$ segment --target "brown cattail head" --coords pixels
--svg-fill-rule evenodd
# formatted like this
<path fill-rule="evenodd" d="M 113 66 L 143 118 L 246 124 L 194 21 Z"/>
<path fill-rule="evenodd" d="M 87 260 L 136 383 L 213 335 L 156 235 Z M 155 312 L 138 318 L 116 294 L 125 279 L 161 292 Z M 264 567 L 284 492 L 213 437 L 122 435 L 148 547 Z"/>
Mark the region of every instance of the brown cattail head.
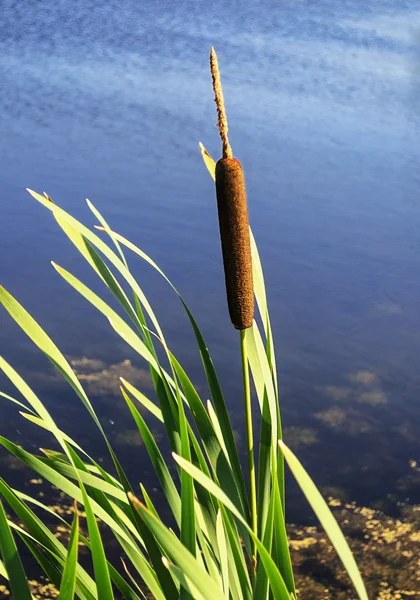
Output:
<path fill-rule="evenodd" d="M 216 188 L 219 222 L 226 287 L 229 312 L 232 324 L 237 329 L 242 330 L 251 326 L 254 318 L 254 296 L 252 272 L 252 264 L 246 195 L 244 176 L 242 167 L 239 161 L 234 158 L 221 158 L 216 165 Z"/>
<path fill-rule="evenodd" d="M 254 314 L 254 297 L 251 250 L 244 176 L 242 167 L 239 161 L 233 158 L 232 150 L 228 139 L 228 128 L 217 58 L 214 48 L 210 49 L 210 64 L 218 116 L 218 125 L 222 143 L 222 158 L 216 163 L 216 190 L 221 241 L 229 312 L 232 324 L 236 329 L 243 330 L 252 325 Z"/>

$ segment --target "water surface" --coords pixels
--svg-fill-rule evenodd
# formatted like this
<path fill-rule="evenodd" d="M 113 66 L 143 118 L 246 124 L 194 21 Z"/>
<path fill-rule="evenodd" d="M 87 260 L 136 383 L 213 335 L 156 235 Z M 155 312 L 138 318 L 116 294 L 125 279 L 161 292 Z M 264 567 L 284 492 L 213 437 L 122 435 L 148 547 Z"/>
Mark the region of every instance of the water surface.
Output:
<path fill-rule="evenodd" d="M 420 16 L 411 2 L 314 1 L 186 2 L 90 2 L 2 0 L 0 24 L 0 208 L 0 280 L 40 322 L 69 357 L 103 360 L 102 368 L 130 358 L 136 368 L 142 368 L 100 316 L 61 281 L 50 266 L 51 259 L 101 289 L 46 211 L 27 195 L 25 187 L 48 192 L 55 201 L 91 226 L 96 222 L 83 201 L 88 196 L 116 229 L 148 251 L 177 285 L 197 317 L 221 375 L 238 430 L 242 425 L 236 333 L 230 327 L 225 302 L 213 185 L 202 164 L 197 144 L 200 139 L 216 159 L 220 152 L 208 65 L 208 47 L 214 44 L 219 55 L 233 148 L 245 167 L 251 221 L 263 261 L 277 349 L 286 437 L 321 485 L 339 488 L 352 500 L 391 507 L 398 501 L 420 502 L 420 480 L 408 462 L 419 457 L 420 254 L 419 250 Z M 82 420 L 78 400 L 52 380 L 48 366 L 3 311 L 0 316 L 1 354 L 32 381 L 59 419 L 85 443 L 99 444 L 87 419 Z M 148 268 L 133 265 L 176 353 L 202 390 L 203 378 L 188 324 L 176 299 Z M 96 388 L 93 402 L 124 454 L 130 455 L 130 420 L 119 398 Z M 2 433 L 40 445 L 39 434 L 23 423 L 15 410 L 1 403 Z M 149 467 L 139 449 L 135 470 L 137 479 L 148 476 Z"/>

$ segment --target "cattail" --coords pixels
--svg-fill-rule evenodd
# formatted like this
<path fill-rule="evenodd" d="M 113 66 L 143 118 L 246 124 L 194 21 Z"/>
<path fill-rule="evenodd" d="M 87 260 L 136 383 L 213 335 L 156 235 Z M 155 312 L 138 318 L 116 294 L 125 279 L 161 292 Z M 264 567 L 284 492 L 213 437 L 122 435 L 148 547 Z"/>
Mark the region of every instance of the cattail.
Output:
<path fill-rule="evenodd" d="M 216 190 L 220 233 L 229 313 L 233 325 L 236 329 L 243 330 L 252 325 L 254 314 L 254 296 L 252 272 L 252 263 L 245 184 L 243 170 L 240 162 L 233 157 L 227 135 L 228 129 L 216 53 L 211 47 L 210 56 L 210 63 L 218 115 L 218 123 L 223 149 L 223 157 L 216 163 Z"/>

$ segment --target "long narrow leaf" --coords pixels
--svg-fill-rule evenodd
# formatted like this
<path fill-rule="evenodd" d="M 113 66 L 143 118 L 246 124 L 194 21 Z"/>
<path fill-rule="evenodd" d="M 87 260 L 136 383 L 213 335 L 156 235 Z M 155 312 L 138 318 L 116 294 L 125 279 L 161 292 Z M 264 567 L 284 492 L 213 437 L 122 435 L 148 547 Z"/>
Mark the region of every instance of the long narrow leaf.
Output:
<path fill-rule="evenodd" d="M 310 505 L 321 523 L 343 564 L 356 590 L 360 600 L 368 600 L 367 593 L 358 568 L 352 553 L 342 532 L 330 509 L 317 488 L 308 474 L 296 457 L 284 443 L 279 441 L 280 448 L 291 470 Z"/>
<path fill-rule="evenodd" d="M 70 539 L 69 543 L 67 560 L 66 561 L 60 587 L 60 600 L 73 600 L 76 587 L 76 573 L 78 557 L 79 524 L 79 517 L 76 502 L 75 507 Z"/>
<path fill-rule="evenodd" d="M 32 596 L 28 585 L 27 580 L 9 524 L 1 500 L 0 502 L 0 553 L 9 579 L 9 583 L 13 598 L 21 600 L 32 600 Z"/>

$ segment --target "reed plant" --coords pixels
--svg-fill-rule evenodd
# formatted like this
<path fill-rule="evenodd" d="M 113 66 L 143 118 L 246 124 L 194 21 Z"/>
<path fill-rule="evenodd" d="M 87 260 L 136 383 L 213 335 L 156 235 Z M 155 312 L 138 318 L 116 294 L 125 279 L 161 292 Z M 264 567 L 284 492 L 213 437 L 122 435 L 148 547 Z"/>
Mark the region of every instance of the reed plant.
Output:
<path fill-rule="evenodd" d="M 349 547 L 332 514 L 307 472 L 282 440 L 282 436 L 275 354 L 262 269 L 255 241 L 249 228 L 243 170 L 230 149 L 216 53 L 211 49 L 211 67 L 222 142 L 222 157 L 216 164 L 200 143 L 203 160 L 215 182 L 228 304 L 232 325 L 239 330 L 243 377 L 248 466 L 243 470 L 227 404 L 208 348 L 197 323 L 182 296 L 155 262 L 131 241 L 114 231 L 92 202 L 86 201 L 97 222 L 96 231 L 85 226 L 45 195 L 28 190 L 34 199 L 51 212 L 56 222 L 113 297 L 119 309 L 114 308 L 75 275 L 53 262 L 54 269 L 68 284 L 104 316 L 113 330 L 149 368 L 154 392 L 152 396 L 121 378 L 121 395 L 143 441 L 166 501 L 165 506 L 154 506 L 144 480 L 132 484 L 73 368 L 47 333 L 9 292 L 0 287 L 0 302 L 13 319 L 48 359 L 75 393 L 104 440 L 115 470 L 109 471 L 57 425 L 48 408 L 11 364 L 0 356 L 0 368 L 21 395 L 20 399 L 1 393 L 3 398 L 19 407 L 21 417 L 54 436 L 60 450 L 43 449 L 41 456 L 28 451 L 1 435 L 0 445 L 75 502 L 71 524 L 45 504 L 13 488 L 0 476 L 0 575 L 8 580 L 13 599 L 30 600 L 32 596 L 18 548 L 23 543 L 44 574 L 56 586 L 61 600 L 155 599 L 160 600 L 289 600 L 297 598 L 286 532 L 284 474 L 285 459 L 339 555 L 360 599 L 367 600 L 365 588 Z M 167 343 L 165 335 L 140 283 L 134 277 L 128 260 L 141 259 L 164 278 L 183 306 L 194 334 L 211 397 L 205 402 Z M 163 455 L 149 425 L 154 420 L 163 424 L 171 452 L 170 460 Z M 122 557 L 120 569 L 112 563 L 103 538 L 104 527 L 114 536 Z M 51 532 L 42 516 L 43 512 L 69 531 L 69 544 L 64 544 Z M 92 569 L 86 569 L 78 551 L 82 543 L 90 554 Z M 254 387 L 258 420 L 251 410 L 251 379 Z M 256 449 L 253 440 L 257 423 L 260 430 Z M 262 326 L 254 318 L 254 297 Z M 81 506 L 87 525 L 80 527 Z"/>

